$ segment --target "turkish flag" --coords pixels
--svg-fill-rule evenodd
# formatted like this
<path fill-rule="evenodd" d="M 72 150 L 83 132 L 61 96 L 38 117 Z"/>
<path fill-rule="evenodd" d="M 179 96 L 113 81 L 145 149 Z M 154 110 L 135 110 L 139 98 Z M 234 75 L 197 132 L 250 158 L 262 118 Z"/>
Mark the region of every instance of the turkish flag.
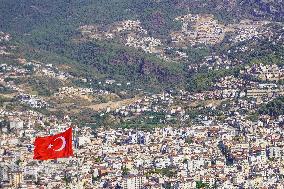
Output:
<path fill-rule="evenodd" d="M 65 132 L 50 136 L 42 137 L 37 137 L 35 140 L 34 147 L 35 145 L 34 151 L 34 155 L 33 159 L 44 160 L 62 158 L 73 156 L 72 143 L 72 128 L 67 129 Z"/>

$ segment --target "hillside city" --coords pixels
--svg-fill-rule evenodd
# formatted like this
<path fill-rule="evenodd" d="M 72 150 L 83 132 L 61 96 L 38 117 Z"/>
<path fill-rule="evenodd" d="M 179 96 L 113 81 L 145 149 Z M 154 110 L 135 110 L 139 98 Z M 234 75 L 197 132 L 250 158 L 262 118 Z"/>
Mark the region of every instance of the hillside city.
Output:
<path fill-rule="evenodd" d="M 229 24 L 220 21 L 213 14 L 189 13 L 170 18 L 180 26 L 174 29 L 163 39 L 148 30 L 139 19 L 126 19 L 107 24 L 83 23 L 76 29 L 76 35 L 69 38 L 75 43 L 98 43 L 98 51 L 112 43 L 125 50 L 122 58 L 115 61 L 107 57 L 116 70 L 127 69 L 119 67 L 120 61 L 125 62 L 129 68 L 133 66 L 129 60 L 136 59 L 126 53 L 132 51 L 140 56 L 152 56 L 150 60 L 136 58 L 142 75 L 157 74 L 157 82 L 178 77 L 170 72 L 159 72 L 159 67 L 153 66 L 157 59 L 170 66 L 182 63 L 189 87 L 172 87 L 170 79 L 163 90 L 154 91 L 156 84 L 148 84 L 149 91 L 139 84 L 139 78 L 131 80 L 127 77 L 115 77 L 115 70 L 108 76 L 93 78 L 88 67 L 80 65 L 64 63 L 54 63 L 52 58 L 40 59 L 37 50 L 29 49 L 31 54 L 25 53 L 15 34 L 0 31 L 0 188 L 7 189 L 104 189 L 193 189 L 197 188 L 236 189 L 280 189 L 284 188 L 284 43 L 284 24 L 270 19 L 261 20 L 245 19 Z M 35 137 L 53 135 L 63 132 L 73 127 L 73 157 L 42 161 L 33 159 Z M 72 60 L 66 55 L 66 62 Z M 272 44 L 267 50 L 266 43 Z M 207 51 L 208 46 L 215 50 Z M 197 57 L 195 61 L 191 61 L 193 56 Z M 134 71 L 130 77 L 135 77 Z M 101 69 L 108 70 L 108 66 Z M 170 70 L 175 68 L 166 67 Z"/>

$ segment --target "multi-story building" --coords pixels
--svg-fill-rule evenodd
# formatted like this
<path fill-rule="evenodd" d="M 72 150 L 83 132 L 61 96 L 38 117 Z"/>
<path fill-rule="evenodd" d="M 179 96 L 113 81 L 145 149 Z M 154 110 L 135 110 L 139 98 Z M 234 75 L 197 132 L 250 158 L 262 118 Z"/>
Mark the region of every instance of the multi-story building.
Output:
<path fill-rule="evenodd" d="M 0 165 L 0 188 L 4 187 L 9 186 L 11 185 L 10 180 L 10 170 L 8 166 L 4 165 Z"/>
<path fill-rule="evenodd" d="M 123 189 L 141 189 L 146 180 L 146 177 L 145 177 L 141 175 L 129 175 L 125 177 L 122 181 L 122 185 Z"/>

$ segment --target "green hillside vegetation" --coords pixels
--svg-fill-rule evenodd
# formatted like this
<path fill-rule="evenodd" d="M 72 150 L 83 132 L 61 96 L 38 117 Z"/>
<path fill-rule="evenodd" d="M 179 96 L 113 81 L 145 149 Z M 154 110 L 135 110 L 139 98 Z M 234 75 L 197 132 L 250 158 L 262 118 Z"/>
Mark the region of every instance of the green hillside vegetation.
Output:
<path fill-rule="evenodd" d="M 183 86 L 183 74 L 183 64 L 175 62 L 165 62 L 153 55 L 150 55 L 143 52 L 114 43 L 106 42 L 100 42 L 92 41 L 94 42 L 80 43 L 69 43 L 64 47 L 62 47 L 62 51 L 58 48 L 57 53 L 52 51 L 45 50 L 31 49 L 25 51 L 26 57 L 44 62 L 47 62 L 55 64 L 67 64 L 72 65 L 72 69 L 69 70 L 73 75 L 93 78 L 98 79 L 109 78 L 124 82 L 130 81 L 139 87 L 148 86 L 158 89 L 160 89 L 166 86 L 173 87 Z"/>
<path fill-rule="evenodd" d="M 120 20 L 132 18 L 133 20 L 138 19 L 142 21 L 146 29 L 158 34 L 162 34 L 166 32 L 174 26 L 173 18 L 178 15 L 188 12 L 197 13 L 214 13 L 217 18 L 224 22 L 229 22 L 246 17 L 250 17 L 255 19 L 260 18 L 271 18 L 280 21 L 283 19 L 283 3 L 280 3 L 279 0 L 268 1 L 260 0 L 238 0 L 232 4 L 228 5 L 227 1 L 221 0 L 201 0 L 197 1 L 177 0 L 164 0 L 160 1 L 148 0 L 110 0 L 106 1 L 102 0 L 78 0 L 74 1 L 68 0 L 31 0 L 27 1 L 17 0 L 2 0 L 0 10 L 1 21 L 0 22 L 1 27 L 5 30 L 23 32 L 29 32 L 36 29 L 40 26 L 43 28 L 52 25 L 56 25 L 64 27 L 73 26 L 77 27 L 82 24 L 89 24 L 94 23 L 109 24 Z M 254 10 L 262 11 L 262 15 L 255 14 Z M 270 11 L 268 7 L 273 7 L 275 11 Z"/>
<path fill-rule="evenodd" d="M 26 57 L 44 62 L 44 63 L 65 64 L 71 65 L 71 74 L 98 79 L 105 78 L 110 78 L 122 81 L 131 81 L 134 85 L 152 90 L 158 90 L 164 88 L 188 88 L 191 90 L 202 90 L 209 89 L 212 85 L 214 73 L 221 76 L 230 72 L 222 70 L 211 73 L 205 73 L 186 75 L 187 67 L 183 62 L 166 62 L 154 56 L 115 43 L 94 41 L 83 43 L 73 40 L 80 35 L 77 27 L 88 24 L 98 24 L 107 25 L 119 21 L 129 19 L 134 20 L 139 19 L 144 27 L 148 32 L 150 36 L 158 37 L 165 41 L 168 40 L 170 32 L 180 28 L 180 23 L 174 21 L 174 17 L 189 13 L 211 13 L 223 23 L 228 23 L 235 22 L 246 17 L 254 18 L 251 12 L 254 9 L 262 9 L 263 2 L 253 4 L 251 1 L 236 1 L 236 3 L 228 6 L 225 1 L 220 0 L 200 1 L 189 2 L 185 0 L 164 0 L 160 1 L 148 0 L 143 1 L 139 0 L 111 0 L 107 1 L 101 0 L 78 0 L 74 1 L 68 0 L 31 0 L 27 1 L 17 0 L 2 0 L 0 10 L 0 27 L 2 31 L 11 33 L 13 37 L 13 43 L 22 48 L 19 50 L 23 52 Z M 211 48 L 206 47 L 202 49 L 189 48 L 185 50 L 190 56 L 188 62 L 198 62 L 209 53 Z M 235 57 L 248 56 L 247 62 L 251 61 L 251 57 L 262 57 L 270 53 L 258 54 L 258 49 L 254 54 L 242 55 L 234 54 L 229 56 Z M 278 48 L 269 44 L 265 46 L 261 45 L 259 46 L 268 49 Z M 220 49 L 213 49 L 222 52 L 226 49 L 220 47 Z M 276 5 L 272 1 L 270 5 Z M 281 5 L 280 10 L 279 14 L 281 14 Z"/>
<path fill-rule="evenodd" d="M 282 115 L 284 114 L 284 97 L 282 96 L 283 97 L 279 97 L 275 99 L 260 107 L 258 111 L 261 115 L 262 114 L 273 116 L 277 116 Z"/>
<path fill-rule="evenodd" d="M 26 56 L 32 59 L 50 63 L 71 64 L 74 69 L 70 73 L 95 78 L 110 78 L 125 81 L 130 81 L 142 87 L 147 86 L 151 88 L 159 89 L 169 85 L 175 86 L 183 81 L 182 74 L 183 64 L 162 61 L 154 56 L 137 51 L 114 43 L 102 42 L 95 42 L 79 43 L 72 41 L 78 34 L 77 28 L 84 24 L 109 24 L 119 20 L 130 19 L 141 19 L 146 28 L 154 35 L 165 35 L 165 33 L 175 28 L 173 18 L 180 13 L 172 10 L 170 5 L 164 4 L 158 4 L 151 1 L 120 1 L 112 0 L 111 2 L 99 1 L 90 1 L 84 0 L 73 2 L 60 0 L 56 1 L 49 0 L 41 1 L 35 0 L 23 3 L 22 1 L 15 0 L 13 1 L 5 1 L 2 13 L 5 20 L 1 21 L 4 31 L 12 32 L 16 37 L 17 45 L 24 46 L 22 50 L 26 51 Z M 159 25 L 157 20 L 150 20 L 156 18 L 156 14 L 161 14 L 161 24 Z M 16 10 L 11 14 L 8 10 Z M 21 32 L 28 32 L 23 36 Z M 146 11 L 137 11 L 141 9 Z M 141 15 L 136 15 L 137 12 Z"/>

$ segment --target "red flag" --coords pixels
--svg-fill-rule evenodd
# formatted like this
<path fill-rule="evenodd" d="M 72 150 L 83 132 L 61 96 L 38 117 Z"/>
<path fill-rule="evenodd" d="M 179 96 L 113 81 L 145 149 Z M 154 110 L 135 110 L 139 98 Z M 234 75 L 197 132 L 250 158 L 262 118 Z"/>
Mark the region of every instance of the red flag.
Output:
<path fill-rule="evenodd" d="M 62 158 L 66 157 L 73 156 L 72 143 L 72 127 L 65 131 L 65 132 L 50 136 L 42 137 L 37 137 L 34 144 L 35 146 L 34 151 L 34 155 L 33 159 L 43 160 L 52 159 Z"/>

